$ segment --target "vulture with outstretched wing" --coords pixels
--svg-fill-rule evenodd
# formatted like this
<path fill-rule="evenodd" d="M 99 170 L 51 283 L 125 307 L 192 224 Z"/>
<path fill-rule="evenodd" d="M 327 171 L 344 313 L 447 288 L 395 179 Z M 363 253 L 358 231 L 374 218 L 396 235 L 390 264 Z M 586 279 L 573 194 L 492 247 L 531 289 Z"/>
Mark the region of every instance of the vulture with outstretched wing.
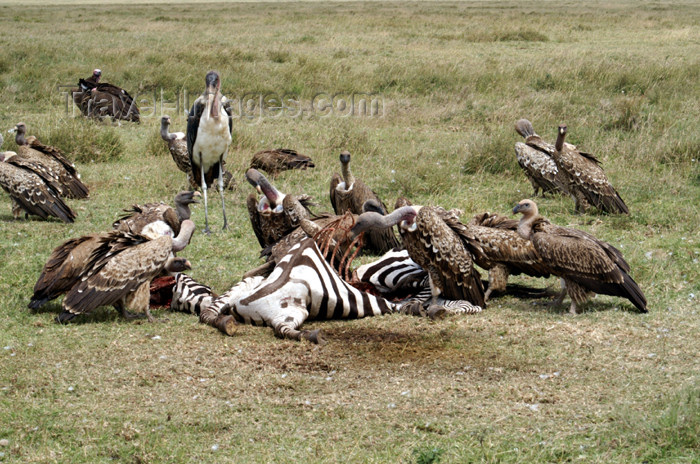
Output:
<path fill-rule="evenodd" d="M 564 288 L 556 303 L 561 303 L 567 292 L 571 299 L 570 313 L 580 313 L 578 305 L 586 301 L 590 292 L 622 297 L 628 299 L 642 312 L 647 312 L 645 297 L 637 284 L 629 275 L 630 267 L 618 249 L 585 232 L 575 229 L 553 225 L 538 213 L 537 205 L 531 200 L 522 200 L 513 210 L 514 214 L 519 212 L 523 215 L 519 223 L 518 232 L 522 237 L 530 240 L 538 253 L 554 274 L 562 279 Z"/>
<path fill-rule="evenodd" d="M 189 262 L 183 258 L 174 257 L 174 253 L 183 249 L 189 242 L 195 227 L 192 221 L 186 220 L 182 222 L 180 234 L 174 238 L 168 234 L 169 227 L 163 223 L 152 223 L 149 227 L 148 235 L 139 235 L 117 231 L 112 231 L 100 239 L 97 248 L 92 252 L 79 280 L 68 292 L 63 301 L 62 312 L 57 318 L 59 322 L 64 323 L 81 314 L 86 314 L 98 307 L 113 305 L 125 318 L 134 317 L 126 309 L 144 312 L 150 321 L 154 320 L 149 311 L 150 281 L 164 270 L 171 272 L 180 272 L 190 268 Z"/>

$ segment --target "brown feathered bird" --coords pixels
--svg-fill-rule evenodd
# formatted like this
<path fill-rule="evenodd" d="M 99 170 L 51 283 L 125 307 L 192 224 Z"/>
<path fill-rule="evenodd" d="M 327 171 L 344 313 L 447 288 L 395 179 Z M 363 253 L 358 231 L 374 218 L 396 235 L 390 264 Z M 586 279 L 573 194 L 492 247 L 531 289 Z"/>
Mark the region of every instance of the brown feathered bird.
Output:
<path fill-rule="evenodd" d="M 489 284 L 485 294 L 485 301 L 493 294 L 505 292 L 509 275 L 515 275 L 524 274 L 535 277 L 549 277 L 551 272 L 548 266 L 541 258 L 530 241 L 521 237 L 517 232 L 518 221 L 501 215 L 489 213 L 476 214 L 466 225 L 455 224 L 455 229 L 462 238 L 469 241 L 472 254 L 477 265 L 489 271 Z"/>
<path fill-rule="evenodd" d="M 97 119 L 110 118 L 113 120 L 123 120 L 136 122 L 140 122 L 140 113 L 137 105 L 129 93 L 125 90 L 112 84 L 100 82 L 102 72 L 100 69 L 94 69 L 93 73 L 90 77 L 83 79 L 79 79 L 78 88 L 72 90 L 74 102 L 84 116 Z"/>
<path fill-rule="evenodd" d="M 250 168 L 264 171 L 273 178 L 277 176 L 282 171 L 294 169 L 306 170 L 308 168 L 316 167 L 311 158 L 292 149 L 278 148 L 279 149 L 263 150 L 254 154 L 251 161 Z"/>
<path fill-rule="evenodd" d="M 561 303 L 567 292 L 571 299 L 570 313 L 580 313 L 579 305 L 585 302 L 591 292 L 627 298 L 642 312 L 647 312 L 645 297 L 637 284 L 629 275 L 630 267 L 619 250 L 587 233 L 576 229 L 553 225 L 546 219 L 538 214 L 537 205 L 531 200 L 523 200 L 513 208 L 513 213 L 519 213 L 523 215 L 519 223 L 518 232 L 521 236 L 531 241 L 541 258 L 550 268 L 553 274 L 562 278 L 564 290 L 555 303 Z"/>
<path fill-rule="evenodd" d="M 62 312 L 56 319 L 62 324 L 81 314 L 86 314 L 98 307 L 113 305 L 125 318 L 133 317 L 126 308 L 144 312 L 150 321 L 154 320 L 149 311 L 150 281 L 164 270 L 171 272 L 180 272 L 190 268 L 189 262 L 183 258 L 174 257 L 173 253 L 184 249 L 193 234 L 195 227 L 192 221 L 186 220 L 182 222 L 180 234 L 174 238 L 168 234 L 169 227 L 163 223 L 153 223 L 146 232 L 153 237 L 113 231 L 105 237 L 99 239 L 99 245 L 91 254 L 78 282 L 70 289 L 63 301 Z"/>
<path fill-rule="evenodd" d="M 395 207 L 411 206 L 415 210 L 416 218 L 412 221 L 405 220 L 398 224 L 403 243 L 411 258 L 428 272 L 434 304 L 438 296 L 448 300 L 465 300 L 477 306 L 485 306 L 484 291 L 479 272 L 473 267 L 474 259 L 466 241 L 460 236 L 459 231 L 463 225 L 454 211 L 447 211 L 440 207 L 411 205 L 405 198 L 399 198 Z"/>
<path fill-rule="evenodd" d="M 526 119 L 520 119 L 515 126 L 517 132 L 525 139 L 525 143 L 516 142 L 515 147 L 516 156 L 519 164 L 527 176 L 533 188 L 535 197 L 541 192 L 543 197 L 547 193 L 563 193 L 568 194 L 566 177 L 564 173 L 560 171 L 552 157 L 555 147 L 541 139 L 535 132 L 531 123 Z"/>
<path fill-rule="evenodd" d="M 609 181 L 600 165 L 600 161 L 590 154 L 581 152 L 574 146 L 565 142 L 567 131 L 567 125 L 560 125 L 558 129 L 558 136 L 555 145 L 555 150 L 552 156 L 557 165 L 567 176 L 567 189 L 574 198 L 576 203 L 576 211 L 585 212 L 591 205 L 602 211 L 608 213 L 630 214 L 628 208 L 618 193 Z"/>
<path fill-rule="evenodd" d="M 26 136 L 26 125 L 21 121 L 10 131 L 15 133 L 15 140 L 18 146 L 17 153 L 13 163 L 29 168 L 39 175 L 61 195 L 66 198 L 79 199 L 87 198 L 89 194 L 88 187 L 81 181 L 74 164 L 67 159 L 60 149 L 43 144 L 34 136 Z"/>
<path fill-rule="evenodd" d="M 247 199 L 247 208 L 253 230 L 262 248 L 267 247 L 275 243 L 299 225 L 298 223 L 293 223 L 283 209 L 283 202 L 286 196 L 273 186 L 265 176 L 255 169 L 249 169 L 246 173 L 246 180 L 261 194 L 260 198 L 251 193 Z M 297 198 L 310 216 L 309 206 L 314 204 L 311 198 L 307 195 L 302 195 Z"/>
<path fill-rule="evenodd" d="M 364 213 L 363 206 L 367 200 L 374 200 L 381 208 L 380 214 L 387 214 L 387 208 L 378 196 L 359 179 L 355 178 L 350 168 L 351 154 L 344 150 L 339 156 L 342 176 L 335 173 L 332 177 L 330 185 L 330 200 L 336 215 L 341 215 L 348 211 L 357 215 Z M 375 230 L 367 233 L 364 249 L 374 253 L 383 254 L 400 245 L 394 233 L 393 227 L 381 230 Z"/>
<path fill-rule="evenodd" d="M 44 219 L 55 217 L 66 223 L 72 223 L 76 217 L 75 212 L 66 204 L 58 193 L 41 177 L 30 169 L 16 166 L 10 162 L 13 157 L 17 156 L 15 152 L 0 152 L 0 186 L 9 194 L 12 201 L 12 213 L 14 218 L 18 220 L 23 210 L 26 215 L 36 215 Z"/>
<path fill-rule="evenodd" d="M 181 227 L 181 223 L 191 217 L 190 205 L 198 203 L 201 196 L 200 192 L 182 191 L 177 194 L 174 198 L 174 202 L 175 208 L 162 202 L 154 203 L 148 203 L 141 205 L 133 204 L 130 209 L 124 209 L 128 214 L 116 220 L 112 225 L 114 229 L 135 234 L 141 234 L 144 227 L 156 221 L 164 221 L 171 229 L 174 236 L 178 235 Z"/>
<path fill-rule="evenodd" d="M 185 133 L 181 132 L 169 133 L 169 127 L 171 123 L 171 119 L 168 115 L 164 115 L 161 119 L 161 124 L 160 133 L 161 137 L 167 144 L 173 160 L 178 169 L 182 172 L 186 174 L 187 184 L 197 189 L 197 184 L 193 178 L 191 165 L 187 148 L 187 143 Z"/>

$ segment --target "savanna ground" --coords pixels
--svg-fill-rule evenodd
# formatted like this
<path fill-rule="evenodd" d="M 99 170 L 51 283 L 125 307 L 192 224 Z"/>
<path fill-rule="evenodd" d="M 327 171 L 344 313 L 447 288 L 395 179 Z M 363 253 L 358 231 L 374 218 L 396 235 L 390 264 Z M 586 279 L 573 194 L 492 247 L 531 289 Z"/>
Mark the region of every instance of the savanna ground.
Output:
<path fill-rule="evenodd" d="M 609 2 L 317 3 L 265 3 L 145 5 L 0 5 L 0 123 L 4 132 L 22 119 L 31 133 L 68 151 L 91 189 L 90 200 L 69 202 L 79 215 L 75 225 L 34 219 L 13 221 L 7 194 L 0 196 L 0 462 L 32 462 L 699 462 L 700 410 L 698 343 L 700 152 L 700 2 Z M 34 283 L 50 251 L 65 239 L 104 230 L 131 203 L 170 199 L 185 185 L 158 136 L 160 114 L 173 115 L 173 130 L 184 130 L 183 108 L 201 91 L 208 68 L 222 72 L 222 91 L 230 97 L 266 95 L 266 109 L 250 103 L 234 122 L 234 141 L 227 160 L 239 184 L 226 194 L 232 229 L 223 233 L 219 199 L 212 195 L 210 215 L 217 232 L 208 237 L 199 232 L 183 254 L 193 262 L 192 276 L 222 292 L 260 261 L 243 200 L 253 190 L 241 179 L 251 154 L 261 148 L 292 147 L 313 157 L 315 170 L 283 173 L 274 183 L 285 192 L 312 194 L 329 211 L 328 186 L 342 148 L 352 151 L 354 170 L 390 204 L 401 194 L 417 203 L 464 209 L 466 216 L 485 210 L 506 213 L 532 190 L 514 159 L 514 121 L 527 116 L 542 136 L 553 141 L 557 123 L 568 123 L 571 142 L 598 156 L 632 212 L 629 217 L 573 214 L 573 202 L 560 196 L 539 200 L 541 212 L 556 223 L 581 228 L 621 248 L 649 302 L 649 314 L 637 314 L 626 300 L 598 296 L 579 317 L 511 295 L 494 299 L 483 313 L 438 321 L 400 316 L 306 324 L 323 330 L 328 343 L 321 346 L 275 339 L 270 329 L 241 326 L 234 337 L 225 337 L 192 316 L 158 311 L 168 321 L 152 324 L 123 321 L 108 307 L 65 327 L 54 323 L 60 300 L 32 314 L 26 307 Z M 105 79 L 138 94 L 144 122 L 117 127 L 81 120 L 66 103 L 65 91 L 97 66 Z M 349 108 L 323 106 L 324 97 L 374 93 L 380 114 L 344 116 Z M 559 288 L 556 280 L 519 279 L 513 281 L 538 288 Z M 286 95 L 298 101 L 285 111 L 273 110 Z M 195 208 L 194 221 L 203 226 L 203 206 Z"/>

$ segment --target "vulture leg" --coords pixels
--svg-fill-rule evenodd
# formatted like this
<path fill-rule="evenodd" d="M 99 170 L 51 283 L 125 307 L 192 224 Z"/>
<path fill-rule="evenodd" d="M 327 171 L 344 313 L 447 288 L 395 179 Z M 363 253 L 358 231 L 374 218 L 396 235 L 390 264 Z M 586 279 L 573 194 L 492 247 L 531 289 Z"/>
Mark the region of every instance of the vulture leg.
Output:
<path fill-rule="evenodd" d="M 114 304 L 114 306 L 125 319 L 129 320 L 146 318 L 147 316 L 144 314 L 136 314 L 131 312 L 127 310 L 122 300 Z"/>
<path fill-rule="evenodd" d="M 508 276 L 508 271 L 506 267 L 500 264 L 496 265 L 489 270 L 489 284 L 484 296 L 484 300 L 487 301 L 489 300 L 490 296 L 493 292 L 500 293 L 505 292 L 507 284 Z"/>
<path fill-rule="evenodd" d="M 433 280 L 432 275 L 429 275 L 429 283 L 431 291 L 432 298 L 430 303 L 427 309 L 428 316 L 432 319 L 436 319 L 444 317 L 447 313 L 447 309 L 443 306 L 438 304 L 438 298 L 441 292 L 440 288 L 436 285 L 435 285 Z"/>
<path fill-rule="evenodd" d="M 224 223 L 223 226 L 223 230 L 227 230 L 228 226 L 227 225 L 227 221 L 224 200 L 224 183 L 223 166 L 222 168 L 223 162 L 223 157 L 219 163 L 218 187 L 221 199 L 223 214 L 223 219 Z"/>
<path fill-rule="evenodd" d="M 202 156 L 201 151 L 199 155 L 200 159 L 201 186 L 204 198 L 205 214 L 205 226 L 204 233 L 208 235 L 212 234 L 208 226 L 208 205 L 207 186 L 204 173 Z"/>

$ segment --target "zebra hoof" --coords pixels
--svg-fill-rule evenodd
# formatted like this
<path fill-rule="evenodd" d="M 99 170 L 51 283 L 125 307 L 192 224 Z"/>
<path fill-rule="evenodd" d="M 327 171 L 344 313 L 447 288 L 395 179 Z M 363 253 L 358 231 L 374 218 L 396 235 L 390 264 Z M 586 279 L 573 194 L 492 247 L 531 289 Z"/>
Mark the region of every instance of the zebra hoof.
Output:
<path fill-rule="evenodd" d="M 229 336 L 233 336 L 236 330 L 235 327 L 236 323 L 234 318 L 229 315 L 224 315 L 218 317 L 214 322 L 214 326 L 220 330 L 223 333 Z"/>
<path fill-rule="evenodd" d="M 446 308 L 443 306 L 435 305 L 431 305 L 428 309 L 428 316 L 433 320 L 443 319 L 446 316 L 447 312 Z"/>
<path fill-rule="evenodd" d="M 315 344 L 317 344 L 321 345 L 326 343 L 325 339 L 322 338 L 321 331 L 318 329 L 311 331 L 303 331 L 301 335 L 304 338 Z"/>

